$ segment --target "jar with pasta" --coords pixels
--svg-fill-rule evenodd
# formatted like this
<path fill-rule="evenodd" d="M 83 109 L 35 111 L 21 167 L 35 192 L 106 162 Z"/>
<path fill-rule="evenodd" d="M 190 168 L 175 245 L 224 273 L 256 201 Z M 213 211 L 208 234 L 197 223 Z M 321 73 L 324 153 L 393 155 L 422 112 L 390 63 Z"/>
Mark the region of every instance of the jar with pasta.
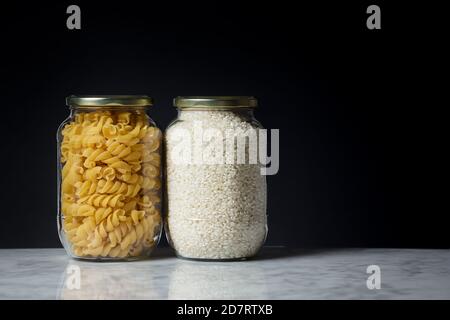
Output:
<path fill-rule="evenodd" d="M 149 256 L 159 241 L 162 229 L 161 212 L 161 132 L 146 112 L 148 107 L 152 105 L 152 99 L 147 96 L 71 96 L 66 99 L 66 103 L 70 108 L 70 115 L 61 125 L 57 133 L 58 163 L 58 230 L 61 241 L 68 254 L 75 258 L 94 260 L 133 260 Z"/>

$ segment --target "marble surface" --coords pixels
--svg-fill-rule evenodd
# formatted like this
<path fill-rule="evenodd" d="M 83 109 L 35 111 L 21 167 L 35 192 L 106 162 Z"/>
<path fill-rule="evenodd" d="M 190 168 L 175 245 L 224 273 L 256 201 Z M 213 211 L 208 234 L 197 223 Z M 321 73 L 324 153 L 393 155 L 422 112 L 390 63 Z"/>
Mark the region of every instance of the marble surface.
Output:
<path fill-rule="evenodd" d="M 78 261 L 68 258 L 62 249 L 0 249 L 0 299 L 450 299 L 450 250 L 382 249 L 333 249 L 307 250 L 270 247 L 264 248 L 259 257 L 253 260 L 238 262 L 197 262 L 177 259 L 168 248 L 159 248 L 151 259 L 145 261 L 102 263 Z M 368 276 L 367 269 L 368 265 L 377 265 L 380 269 L 381 288 L 369 290 L 366 283 Z"/>

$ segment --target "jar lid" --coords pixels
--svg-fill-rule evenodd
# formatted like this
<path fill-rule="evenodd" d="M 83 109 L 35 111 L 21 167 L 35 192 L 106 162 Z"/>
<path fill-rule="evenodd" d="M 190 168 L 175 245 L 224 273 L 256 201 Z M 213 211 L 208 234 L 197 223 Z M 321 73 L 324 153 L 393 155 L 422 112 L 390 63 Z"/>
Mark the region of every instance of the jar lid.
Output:
<path fill-rule="evenodd" d="M 257 98 L 250 96 L 178 96 L 173 101 L 174 106 L 180 108 L 191 108 L 216 107 L 239 108 L 253 108 L 257 107 Z"/>
<path fill-rule="evenodd" d="M 145 107 L 153 105 L 153 100 L 151 97 L 144 95 L 104 95 L 100 96 L 86 95 L 80 96 L 72 95 L 66 98 L 66 105 L 72 107 L 116 107 Z"/>

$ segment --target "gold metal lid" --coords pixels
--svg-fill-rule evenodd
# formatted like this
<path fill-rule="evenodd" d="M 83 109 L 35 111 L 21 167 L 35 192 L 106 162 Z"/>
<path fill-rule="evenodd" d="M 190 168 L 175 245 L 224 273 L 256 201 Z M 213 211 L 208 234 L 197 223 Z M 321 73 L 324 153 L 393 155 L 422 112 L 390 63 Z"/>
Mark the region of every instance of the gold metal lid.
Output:
<path fill-rule="evenodd" d="M 178 96 L 173 101 L 174 106 L 180 108 L 207 108 L 214 107 L 237 108 L 253 108 L 257 107 L 257 98 L 250 96 Z"/>
<path fill-rule="evenodd" d="M 153 105 L 153 101 L 151 97 L 144 95 L 106 95 L 96 96 L 86 95 L 80 96 L 72 95 L 66 98 L 66 105 L 72 107 L 147 107 Z"/>

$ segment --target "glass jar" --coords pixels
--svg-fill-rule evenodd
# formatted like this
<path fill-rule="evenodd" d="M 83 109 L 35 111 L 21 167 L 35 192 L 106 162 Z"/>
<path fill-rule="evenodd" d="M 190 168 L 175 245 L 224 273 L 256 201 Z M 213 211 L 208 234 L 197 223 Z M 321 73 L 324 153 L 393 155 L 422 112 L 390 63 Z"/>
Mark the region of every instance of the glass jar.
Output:
<path fill-rule="evenodd" d="M 267 195 L 266 179 L 261 170 L 262 166 L 257 160 L 260 123 L 255 120 L 253 111 L 258 101 L 252 97 L 179 97 L 174 100 L 174 104 L 178 109 L 178 117 L 168 127 L 165 135 L 166 157 L 166 201 L 167 215 L 165 223 L 167 239 L 180 258 L 211 260 L 238 260 L 255 256 L 265 241 L 267 233 L 266 199 Z"/>
<path fill-rule="evenodd" d="M 148 256 L 159 241 L 161 233 L 161 144 L 162 134 L 153 121 L 146 113 L 147 108 L 152 105 L 152 98 L 145 96 L 71 96 L 66 99 L 66 103 L 70 108 L 70 115 L 60 126 L 57 133 L 58 163 L 58 229 L 61 242 L 69 255 L 75 258 L 94 260 L 133 260 Z"/>

